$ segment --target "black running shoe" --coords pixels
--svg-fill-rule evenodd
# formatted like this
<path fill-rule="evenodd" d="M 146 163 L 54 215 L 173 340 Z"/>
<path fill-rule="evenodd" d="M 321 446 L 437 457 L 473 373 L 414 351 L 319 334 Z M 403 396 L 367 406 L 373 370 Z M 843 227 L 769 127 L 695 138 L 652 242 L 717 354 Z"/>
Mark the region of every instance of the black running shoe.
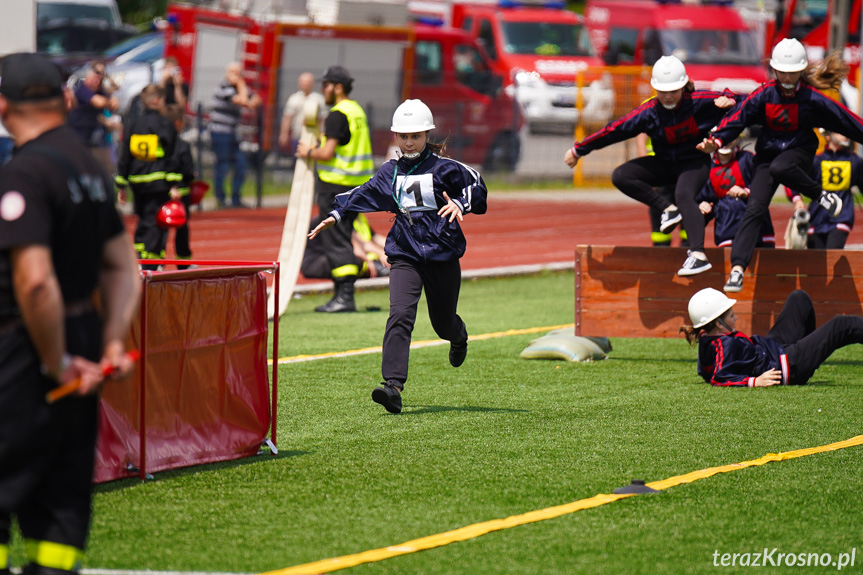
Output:
<path fill-rule="evenodd" d="M 463 345 L 458 345 L 451 343 L 449 354 L 449 361 L 452 367 L 458 367 L 462 365 L 466 357 L 467 351 L 467 341 Z"/>
<path fill-rule="evenodd" d="M 382 387 L 375 388 L 372 393 L 372 400 L 381 405 L 390 413 L 397 414 L 401 412 L 402 408 L 402 403 L 400 391 L 396 386 L 386 383 L 381 383 Z"/>

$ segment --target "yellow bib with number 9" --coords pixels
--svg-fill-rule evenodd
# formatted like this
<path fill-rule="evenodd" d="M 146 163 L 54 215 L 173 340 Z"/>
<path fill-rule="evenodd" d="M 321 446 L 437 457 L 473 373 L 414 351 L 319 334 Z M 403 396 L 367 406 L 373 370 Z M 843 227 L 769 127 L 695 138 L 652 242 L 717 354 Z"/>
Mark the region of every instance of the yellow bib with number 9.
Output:
<path fill-rule="evenodd" d="M 130 151 L 133 157 L 142 161 L 155 161 L 159 156 L 159 139 L 157 134 L 132 134 L 130 137 Z"/>

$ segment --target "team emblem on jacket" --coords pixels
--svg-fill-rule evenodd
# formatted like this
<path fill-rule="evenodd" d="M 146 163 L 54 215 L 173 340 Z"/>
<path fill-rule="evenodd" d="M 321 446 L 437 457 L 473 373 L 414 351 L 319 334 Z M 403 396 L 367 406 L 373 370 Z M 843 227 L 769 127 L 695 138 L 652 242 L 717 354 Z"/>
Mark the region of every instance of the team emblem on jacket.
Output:
<path fill-rule="evenodd" d="M 767 103 L 765 108 L 766 122 L 770 129 L 776 131 L 795 131 L 799 129 L 798 107 L 797 104 L 781 104 Z"/>

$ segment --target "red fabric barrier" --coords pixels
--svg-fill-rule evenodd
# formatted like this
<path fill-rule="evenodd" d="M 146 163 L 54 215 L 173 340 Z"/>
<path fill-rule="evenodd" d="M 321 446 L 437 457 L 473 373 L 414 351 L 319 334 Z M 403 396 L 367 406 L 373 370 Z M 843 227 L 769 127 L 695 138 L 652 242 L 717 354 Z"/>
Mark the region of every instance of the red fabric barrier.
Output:
<path fill-rule="evenodd" d="M 267 339 L 266 280 L 259 268 L 206 269 L 169 273 L 145 273 L 141 315 L 133 325 L 130 345 L 141 350 L 141 361 L 130 381 L 107 383 L 102 394 L 100 418 L 101 427 L 96 456 L 95 482 L 103 482 L 142 473 L 239 458 L 256 454 L 267 436 L 271 420 L 270 390 L 267 369 Z M 141 437 L 143 405 L 145 436 Z"/>

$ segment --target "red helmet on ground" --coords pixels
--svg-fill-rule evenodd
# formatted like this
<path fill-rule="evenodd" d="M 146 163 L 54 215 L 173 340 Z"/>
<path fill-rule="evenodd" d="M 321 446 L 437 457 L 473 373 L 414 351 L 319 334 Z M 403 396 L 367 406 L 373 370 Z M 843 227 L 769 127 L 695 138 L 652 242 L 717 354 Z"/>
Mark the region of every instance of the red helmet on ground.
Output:
<path fill-rule="evenodd" d="M 207 182 L 201 181 L 193 181 L 190 185 L 190 191 L 189 195 L 190 203 L 194 205 L 199 204 L 202 200 L 207 192 L 210 188 L 210 186 Z"/>
<path fill-rule="evenodd" d="M 166 229 L 179 227 L 185 224 L 187 220 L 187 213 L 184 205 L 178 200 L 170 200 L 161 206 L 157 215 L 156 221 L 158 226 Z"/>

